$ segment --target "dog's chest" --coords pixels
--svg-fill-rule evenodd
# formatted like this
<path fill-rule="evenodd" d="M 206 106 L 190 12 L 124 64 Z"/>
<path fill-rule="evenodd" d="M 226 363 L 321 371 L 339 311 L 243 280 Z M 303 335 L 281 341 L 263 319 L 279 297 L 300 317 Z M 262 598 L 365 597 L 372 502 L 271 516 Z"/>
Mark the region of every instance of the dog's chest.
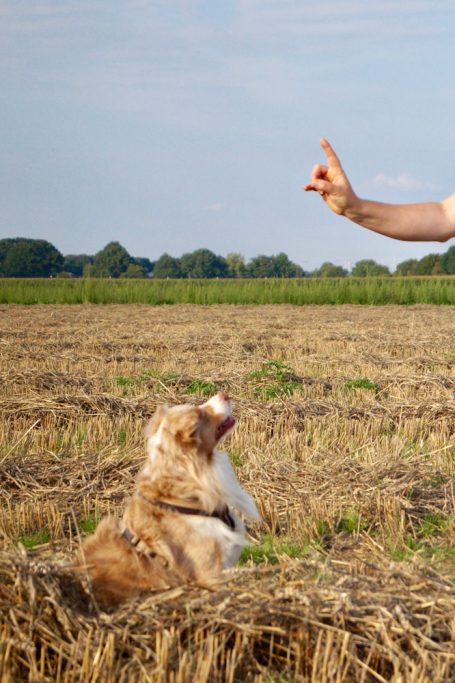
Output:
<path fill-rule="evenodd" d="M 193 529 L 200 537 L 200 542 L 203 543 L 206 538 L 213 540 L 218 543 L 223 560 L 223 567 L 226 568 L 232 567 L 236 562 L 245 543 L 245 529 L 243 523 L 237 515 L 233 514 L 232 516 L 235 522 L 235 531 L 228 527 L 224 522 L 217 518 L 195 517 L 189 521 Z"/>

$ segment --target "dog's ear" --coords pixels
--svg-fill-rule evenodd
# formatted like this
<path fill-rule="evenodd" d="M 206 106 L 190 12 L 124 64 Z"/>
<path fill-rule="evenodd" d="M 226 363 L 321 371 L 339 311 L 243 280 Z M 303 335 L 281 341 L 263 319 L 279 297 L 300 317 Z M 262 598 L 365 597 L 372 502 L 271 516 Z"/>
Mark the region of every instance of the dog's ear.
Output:
<path fill-rule="evenodd" d="M 159 427 L 164 417 L 168 411 L 168 405 L 160 405 L 151 419 L 149 419 L 143 429 L 143 434 L 144 438 L 148 439 L 155 434 Z"/>
<path fill-rule="evenodd" d="M 177 442 L 186 447 L 190 447 L 195 445 L 199 442 L 200 413 L 198 409 L 194 408 L 177 415 L 172 422 L 172 431 L 173 431 Z"/>

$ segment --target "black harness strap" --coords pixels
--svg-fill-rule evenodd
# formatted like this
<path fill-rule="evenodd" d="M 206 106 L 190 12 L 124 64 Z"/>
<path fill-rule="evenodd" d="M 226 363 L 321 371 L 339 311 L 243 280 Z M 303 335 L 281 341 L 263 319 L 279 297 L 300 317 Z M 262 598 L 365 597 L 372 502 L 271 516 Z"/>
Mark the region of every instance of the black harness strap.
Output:
<path fill-rule="evenodd" d="M 192 508 L 178 505 L 158 500 L 150 500 L 140 493 L 138 494 L 149 503 L 157 506 L 183 514 L 190 515 L 194 515 L 218 519 L 228 526 L 231 530 L 235 531 L 235 522 L 227 505 L 220 511 L 216 510 L 210 513 L 199 508 Z M 122 533 L 122 537 L 132 545 L 140 552 L 151 558 L 156 557 L 156 553 L 148 551 L 142 551 L 138 545 L 142 543 L 141 538 L 132 533 L 130 529 L 126 527 Z"/>
<path fill-rule="evenodd" d="M 178 505 L 155 499 L 151 500 L 144 496 L 142 493 L 138 492 L 138 495 L 143 498 L 146 502 L 159 507 L 177 512 L 181 514 L 192 515 L 216 518 L 219 519 L 228 526 L 231 530 L 235 531 L 235 521 L 231 514 L 227 505 L 220 511 L 216 510 L 211 513 L 199 508 L 194 508 Z"/>
<path fill-rule="evenodd" d="M 216 510 L 210 513 L 202 509 L 196 508 L 192 508 L 169 503 L 158 500 L 151 500 L 145 499 L 149 502 L 160 507 L 184 514 L 189 515 L 193 515 L 216 518 L 220 520 L 227 525 L 230 529 L 235 530 L 235 522 L 231 514 L 230 514 L 228 506 L 225 506 L 221 512 Z"/>

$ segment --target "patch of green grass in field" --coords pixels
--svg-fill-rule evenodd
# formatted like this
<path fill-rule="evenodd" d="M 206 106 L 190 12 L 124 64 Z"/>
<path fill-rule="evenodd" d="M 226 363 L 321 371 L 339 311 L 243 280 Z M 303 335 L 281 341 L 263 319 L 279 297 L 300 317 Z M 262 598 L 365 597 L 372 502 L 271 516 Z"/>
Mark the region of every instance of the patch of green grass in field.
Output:
<path fill-rule="evenodd" d="M 193 380 L 187 388 L 186 387 L 185 393 L 190 394 L 194 394 L 207 397 L 211 397 L 216 393 L 216 389 L 215 385 L 211 382 L 203 380 Z"/>
<path fill-rule="evenodd" d="M 343 384 L 342 388 L 346 390 L 359 389 L 364 389 L 376 392 L 380 391 L 380 386 L 371 380 L 367 378 L 356 378 L 347 381 Z"/>
<path fill-rule="evenodd" d="M 166 373 L 154 368 L 148 368 L 150 369 L 145 369 L 136 375 L 125 376 L 121 375 L 113 377 L 112 381 L 114 385 L 123 388 L 123 395 L 128 395 L 131 390 L 141 389 L 145 387 L 153 386 L 155 391 L 159 392 L 162 387 L 162 385 L 175 380 L 177 376 L 173 373 Z"/>
<path fill-rule="evenodd" d="M 236 449 L 232 449 L 230 452 L 230 459 L 232 463 L 235 467 L 241 467 L 243 463 L 243 457 L 241 451 Z"/>
<path fill-rule="evenodd" d="M 307 557 L 314 548 L 309 544 L 299 544 L 284 538 L 272 536 L 271 534 L 265 534 L 259 545 L 246 545 L 243 549 L 239 559 L 239 564 L 248 564 L 246 563 L 259 564 L 265 562 L 276 565 L 279 561 L 279 556 L 284 555 L 291 558 L 300 558 Z"/>
<path fill-rule="evenodd" d="M 126 429 L 119 429 L 115 434 L 115 440 L 118 445 L 122 446 L 126 445 L 128 438 L 128 433 Z"/>
<path fill-rule="evenodd" d="M 361 517 L 360 513 L 354 510 L 347 510 L 344 514 L 340 519 L 337 526 L 337 531 L 352 534 L 368 529 L 368 524 Z"/>
<path fill-rule="evenodd" d="M 401 543 L 396 541 L 389 541 L 387 544 L 387 549 L 390 556 L 397 561 L 410 561 L 416 553 L 422 554 L 425 549 L 425 544 L 415 537 L 408 534 Z"/>
<path fill-rule="evenodd" d="M 421 527 L 418 535 L 424 538 L 428 538 L 442 534 L 449 527 L 451 520 L 449 517 L 435 513 L 428 513 L 422 517 L 420 521 Z"/>
<path fill-rule="evenodd" d="M 238 561 L 240 565 L 249 563 L 258 564 L 263 562 L 267 562 L 271 564 L 277 564 L 278 562 L 275 549 L 271 542 L 265 540 L 259 545 L 247 545 L 243 548 Z"/>
<path fill-rule="evenodd" d="M 331 534 L 330 526 L 326 520 L 322 519 L 316 519 L 315 524 L 315 534 L 318 539 L 323 539 Z"/>
<path fill-rule="evenodd" d="M 150 382 L 154 383 L 157 381 L 165 383 L 174 381 L 177 377 L 177 374 L 170 372 L 163 371 L 157 368 L 149 368 L 145 369 L 136 376 L 136 381 L 143 384 Z"/>
<path fill-rule="evenodd" d="M 28 534 L 21 535 L 16 540 L 21 543 L 25 548 L 30 549 L 34 548 L 36 546 L 45 544 L 49 542 L 50 538 L 50 531 L 46 528 L 44 528 Z"/>
<path fill-rule="evenodd" d="M 392 559 L 399 562 L 404 561 L 409 561 L 413 554 L 408 547 L 404 546 L 399 546 L 392 544 L 389 544 L 387 549 L 389 554 Z"/>
<path fill-rule="evenodd" d="M 412 533 L 414 534 L 406 534 L 402 541 L 392 540 L 387 544 L 387 549 L 392 558 L 398 560 L 410 560 L 417 554 L 425 559 L 448 560 L 452 562 L 455 560 L 455 545 L 449 544 L 444 536 L 448 531 L 450 536 L 450 530 L 454 522 L 454 517 L 441 514 L 442 513 L 427 513 L 420 518 Z"/>
<path fill-rule="evenodd" d="M 455 566 L 455 545 L 445 545 L 441 546 L 437 546 L 432 548 L 432 558 L 442 561 L 448 561 Z"/>
<path fill-rule="evenodd" d="M 122 395 L 127 397 L 130 393 L 130 390 L 134 389 L 137 385 L 133 377 L 122 376 L 118 376 L 113 378 L 113 383 L 117 386 L 123 388 Z"/>
<path fill-rule="evenodd" d="M 88 434 L 87 430 L 83 429 L 79 429 L 76 434 L 76 437 L 75 442 L 76 446 L 82 446 L 85 441 L 87 438 Z"/>
<path fill-rule="evenodd" d="M 64 436 L 60 435 L 56 437 L 55 448 L 56 452 L 60 452 L 64 450 L 65 442 Z"/>
<path fill-rule="evenodd" d="M 94 532 L 99 522 L 99 516 L 95 514 L 81 518 L 78 522 L 78 525 L 80 530 L 87 534 L 90 534 Z"/>
<path fill-rule="evenodd" d="M 272 384 L 261 387 L 258 387 L 255 391 L 256 396 L 264 400 L 271 400 L 278 397 L 283 396 L 292 396 L 294 392 L 301 385 L 291 382 L 286 383 L 278 384 Z"/>
<path fill-rule="evenodd" d="M 270 400 L 282 396 L 292 396 L 295 391 L 302 388 L 302 385 L 292 368 L 281 361 L 272 359 L 262 364 L 261 369 L 253 371 L 248 374 L 247 379 L 251 386 L 254 396 L 263 400 Z"/>
<path fill-rule="evenodd" d="M 249 373 L 249 379 L 272 379 L 276 381 L 287 381 L 290 375 L 294 373 L 291 367 L 281 361 L 272 359 L 262 364 L 260 369 Z"/>
<path fill-rule="evenodd" d="M 135 385 L 135 379 L 132 377 L 122 376 L 118 376 L 113 378 L 113 381 L 115 385 L 122 387 L 127 387 Z"/>

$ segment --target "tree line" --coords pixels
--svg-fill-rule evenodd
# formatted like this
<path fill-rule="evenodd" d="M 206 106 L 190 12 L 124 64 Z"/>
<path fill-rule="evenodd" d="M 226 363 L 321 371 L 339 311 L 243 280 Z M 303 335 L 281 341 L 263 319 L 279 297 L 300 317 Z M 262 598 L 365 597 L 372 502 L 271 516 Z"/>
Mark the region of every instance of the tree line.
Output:
<path fill-rule="evenodd" d="M 393 274 L 388 267 L 370 259 L 363 259 L 357 262 L 350 271 L 330 262 L 324 262 L 317 270 L 306 272 L 283 252 L 272 256 L 258 255 L 247 262 L 241 253 L 229 253 L 226 257 L 220 256 L 207 249 L 197 249 L 178 258 L 165 253 L 155 262 L 145 257 L 133 257 L 119 242 L 111 242 L 94 255 L 81 254 L 64 256 L 47 240 L 21 238 L 0 239 L 0 277 L 82 277 L 117 278 L 143 278 L 152 276 L 156 278 L 286 278 L 317 277 L 326 278 L 383 276 L 440 275 L 455 275 L 455 245 L 442 254 L 429 254 L 420 259 L 410 259 L 400 262 Z"/>

